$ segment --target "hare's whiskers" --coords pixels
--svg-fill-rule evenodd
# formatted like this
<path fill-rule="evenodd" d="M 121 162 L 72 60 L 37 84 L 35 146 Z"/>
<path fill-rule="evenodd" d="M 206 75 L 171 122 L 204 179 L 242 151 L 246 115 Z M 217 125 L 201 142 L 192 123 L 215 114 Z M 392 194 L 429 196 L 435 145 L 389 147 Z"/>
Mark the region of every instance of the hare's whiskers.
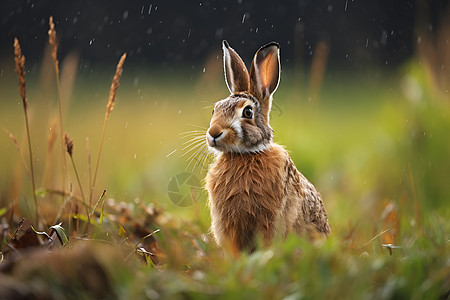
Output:
<path fill-rule="evenodd" d="M 183 147 L 182 150 L 183 152 L 184 150 L 197 145 L 202 144 L 206 144 L 206 142 L 202 139 L 198 139 L 196 140 L 191 140 L 185 143 L 183 143 Z"/>
<path fill-rule="evenodd" d="M 186 124 L 186 125 L 201 129 L 205 130 L 206 132 L 207 128 L 207 127 L 197 125 L 189 123 Z"/>
<path fill-rule="evenodd" d="M 203 170 L 207 170 L 210 163 L 209 161 L 207 165 L 207 161 L 211 159 L 212 152 L 207 148 L 206 148 L 203 155 L 204 157 L 202 161 L 203 161 L 202 164 L 202 168 L 201 172 L 203 172 Z"/>
<path fill-rule="evenodd" d="M 200 147 L 186 160 L 190 162 L 189 163 L 187 167 L 185 168 L 188 169 L 194 159 L 204 148 L 204 146 L 202 147 Z"/>
<path fill-rule="evenodd" d="M 202 172 L 204 168 L 203 167 L 202 163 L 203 159 L 203 157 L 207 151 L 207 147 L 204 147 L 197 157 L 197 160 L 192 170 L 193 171 L 196 167 L 200 165 L 201 167 L 200 172 Z"/>
<path fill-rule="evenodd" d="M 188 140 L 184 142 L 183 141 L 183 145 L 185 145 L 191 142 L 196 142 L 202 140 L 202 141 L 206 139 L 204 136 L 200 136 L 198 137 L 194 137 L 189 140 Z"/>
<path fill-rule="evenodd" d="M 190 149 L 182 154 L 181 157 L 184 157 L 185 156 L 194 150 L 202 146 L 202 143 L 199 143 L 193 146 L 189 146 L 189 147 L 187 146 L 181 150 L 183 151 L 187 148 L 191 148 Z"/>
<path fill-rule="evenodd" d="M 202 133 L 200 134 L 205 134 L 206 132 L 207 131 L 193 130 L 192 131 L 188 131 L 180 133 L 178 134 L 182 136 L 191 135 L 196 135 Z"/>

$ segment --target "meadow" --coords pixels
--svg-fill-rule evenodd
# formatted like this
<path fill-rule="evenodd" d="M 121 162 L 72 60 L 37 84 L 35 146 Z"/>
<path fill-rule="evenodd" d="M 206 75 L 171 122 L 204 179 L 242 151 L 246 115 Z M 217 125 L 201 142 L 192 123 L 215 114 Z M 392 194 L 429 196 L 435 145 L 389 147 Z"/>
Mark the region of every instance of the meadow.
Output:
<path fill-rule="evenodd" d="M 373 69 L 358 74 L 336 70 L 327 71 L 320 86 L 312 91 L 306 71 L 284 67 L 280 86 L 275 95 L 271 119 L 275 141 L 286 146 L 298 168 L 320 190 L 328 212 L 333 235 L 326 240 L 311 241 L 295 236 L 276 241 L 271 247 L 234 258 L 216 246 L 209 232 L 209 214 L 206 194 L 201 185 L 212 157 L 194 156 L 195 150 L 189 147 L 189 139 L 207 129 L 213 103 L 228 96 L 222 73 L 220 58 L 200 68 L 157 69 L 147 70 L 125 63 L 114 109 L 110 113 L 102 143 L 102 127 L 115 63 L 85 69 L 68 60 L 61 62 L 61 112 L 64 128 L 74 143 L 73 165 L 59 130 L 58 93 L 51 58 L 26 73 L 30 129 L 39 216 L 36 221 L 22 103 L 17 88 L 18 84 L 12 55 L 5 63 L 0 79 L 0 121 L 5 133 L 0 135 L 0 213 L 1 227 L 0 294 L 6 298 L 28 297 L 53 298 L 140 298 L 201 299 L 209 298 L 318 299 L 447 299 L 450 294 L 449 234 L 450 106 L 448 90 L 439 90 L 425 67 L 416 57 L 398 69 Z M 88 196 L 101 143 L 98 177 L 92 196 Z M 173 181 L 191 179 L 176 190 Z M 66 156 L 64 172 L 62 153 Z"/>

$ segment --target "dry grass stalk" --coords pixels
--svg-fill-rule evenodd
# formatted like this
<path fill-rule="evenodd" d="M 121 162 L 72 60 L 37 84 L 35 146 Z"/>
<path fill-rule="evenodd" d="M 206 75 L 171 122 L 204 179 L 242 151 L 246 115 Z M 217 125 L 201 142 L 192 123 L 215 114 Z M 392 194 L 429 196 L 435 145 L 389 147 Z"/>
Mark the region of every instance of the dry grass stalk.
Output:
<path fill-rule="evenodd" d="M 49 132 L 47 138 L 47 151 L 45 163 L 45 166 L 43 174 L 41 186 L 46 186 L 48 185 L 48 181 L 51 176 L 52 171 L 53 154 L 52 154 L 56 139 L 57 139 L 57 130 L 56 132 L 57 121 L 54 117 L 49 127 Z"/>
<path fill-rule="evenodd" d="M 4 131 L 8 134 L 9 137 L 13 142 L 17 150 L 18 151 L 25 168 L 26 171 L 30 179 L 31 179 L 31 175 L 22 150 L 19 144 L 17 139 L 10 131 L 5 128 L 4 127 Z"/>
<path fill-rule="evenodd" d="M 309 78 L 309 88 L 310 96 L 315 100 L 319 98 L 320 91 L 325 74 L 329 52 L 330 51 L 329 46 L 325 41 L 319 41 L 316 47 L 312 62 Z"/>
<path fill-rule="evenodd" d="M 91 156 L 91 152 L 90 148 L 89 137 L 86 137 L 86 149 L 88 157 L 88 167 L 89 179 L 89 183 L 93 182 L 92 181 L 92 173 Z M 92 207 L 92 199 L 90 194 L 89 205 L 89 207 Z"/>
<path fill-rule="evenodd" d="M 73 153 L 74 143 L 67 133 L 64 133 L 64 138 L 66 150 L 69 155 L 71 159 L 74 170 L 77 180 L 80 190 L 84 206 L 86 211 L 86 215 L 88 219 L 88 224 L 90 224 L 90 221 L 89 208 L 87 205 L 82 186 L 73 157 Z"/>
<path fill-rule="evenodd" d="M 48 33 L 49 37 L 49 43 L 52 49 L 51 54 L 54 64 L 56 79 L 57 86 L 58 104 L 59 116 L 60 132 L 62 141 L 64 140 L 64 135 L 62 110 L 61 95 L 60 81 L 59 70 L 59 62 L 57 56 L 57 48 L 58 50 L 57 41 L 55 27 L 52 16 L 50 16 L 49 21 L 49 29 Z M 65 190 L 65 181 L 67 169 L 65 156 L 64 153 L 65 151 L 63 143 L 61 141 L 63 171 L 62 178 L 62 190 Z"/>
<path fill-rule="evenodd" d="M 110 89 L 109 98 L 106 107 L 106 111 L 102 131 L 97 160 L 94 175 L 93 181 L 91 187 L 89 200 L 90 204 L 92 200 L 92 195 L 94 191 L 97 176 L 102 148 L 105 132 L 107 121 L 111 112 L 114 108 L 115 104 L 116 93 L 118 88 L 120 84 L 120 80 L 122 73 L 123 69 L 123 65 L 126 58 L 126 52 L 121 57 L 117 65 L 115 75 L 114 75 Z"/>
<path fill-rule="evenodd" d="M 32 186 L 33 197 L 35 205 L 35 221 L 37 224 L 39 220 L 38 215 L 38 208 L 36 194 L 36 187 L 34 177 L 33 156 L 32 154 L 31 137 L 28 116 L 28 102 L 26 96 L 26 91 L 25 68 L 25 58 L 22 54 L 21 49 L 19 42 L 16 37 L 14 40 L 14 49 L 16 70 L 18 78 L 19 84 L 19 93 L 22 99 L 24 110 L 25 119 L 27 136 L 28 140 L 29 155 L 30 165 L 30 170 Z"/>

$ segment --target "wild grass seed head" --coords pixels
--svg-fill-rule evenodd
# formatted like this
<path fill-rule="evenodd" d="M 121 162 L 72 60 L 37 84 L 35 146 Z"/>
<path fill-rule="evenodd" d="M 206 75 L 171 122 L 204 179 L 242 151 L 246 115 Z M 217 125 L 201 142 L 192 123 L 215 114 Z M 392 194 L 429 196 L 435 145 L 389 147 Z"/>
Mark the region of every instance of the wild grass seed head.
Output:
<path fill-rule="evenodd" d="M 28 102 L 26 96 L 26 90 L 25 69 L 25 58 L 21 51 L 21 48 L 19 42 L 17 38 L 15 38 L 14 41 L 14 46 L 15 62 L 17 75 L 19 83 L 19 87 L 18 90 L 20 95 L 22 99 L 25 110 L 26 110 L 28 106 Z"/>
<path fill-rule="evenodd" d="M 55 67 L 58 71 L 59 69 L 59 62 L 57 56 L 57 41 L 55 27 L 52 16 L 50 16 L 49 21 L 49 26 L 50 28 L 48 32 L 49 38 L 49 42 L 51 46 L 52 50 L 51 55 L 55 65 Z"/>
<path fill-rule="evenodd" d="M 123 69 L 123 65 L 126 57 L 126 53 L 124 53 L 120 59 L 117 65 L 115 75 L 114 75 L 110 90 L 108 102 L 106 106 L 106 110 L 105 119 L 108 119 L 109 117 L 110 112 L 114 109 L 116 94 L 118 88 L 120 84 L 120 80 L 122 73 Z"/>

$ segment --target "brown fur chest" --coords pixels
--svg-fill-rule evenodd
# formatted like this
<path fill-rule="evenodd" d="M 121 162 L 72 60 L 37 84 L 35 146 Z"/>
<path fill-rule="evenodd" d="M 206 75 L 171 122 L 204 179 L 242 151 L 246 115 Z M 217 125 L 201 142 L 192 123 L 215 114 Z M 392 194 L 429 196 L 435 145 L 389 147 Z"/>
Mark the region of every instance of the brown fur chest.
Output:
<path fill-rule="evenodd" d="M 209 203 L 211 210 L 213 231 L 220 244 L 222 238 L 234 240 L 238 236 L 243 239 L 251 239 L 255 233 L 261 231 L 266 238 L 270 239 L 268 229 L 272 228 L 283 204 L 284 182 L 288 155 L 285 149 L 275 143 L 270 149 L 258 154 L 239 154 L 223 153 L 211 168 L 206 178 L 206 187 L 209 193 Z M 245 241 L 234 241 L 240 246 L 244 246 Z"/>

